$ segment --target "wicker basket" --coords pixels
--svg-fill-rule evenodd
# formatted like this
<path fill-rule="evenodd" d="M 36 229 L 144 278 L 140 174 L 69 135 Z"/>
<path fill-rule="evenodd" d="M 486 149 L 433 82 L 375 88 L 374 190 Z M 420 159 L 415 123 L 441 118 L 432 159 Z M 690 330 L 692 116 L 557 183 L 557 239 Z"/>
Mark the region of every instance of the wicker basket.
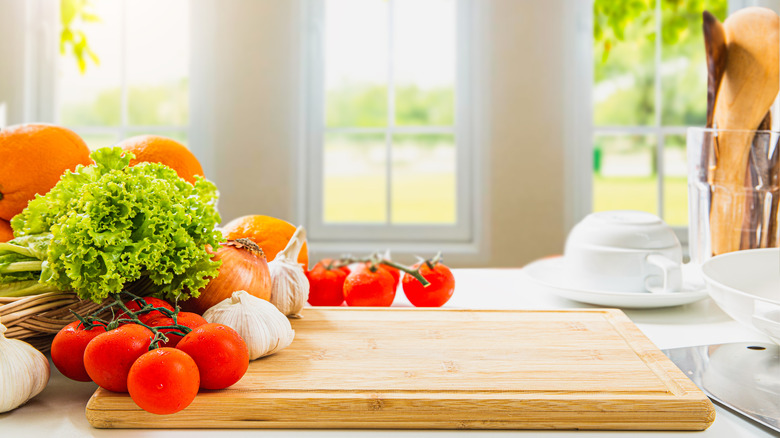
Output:
<path fill-rule="evenodd" d="M 67 292 L 50 292 L 41 294 L 15 298 L 0 298 L 0 322 L 7 327 L 5 337 L 23 340 L 45 353 L 50 350 L 52 338 L 61 328 L 77 319 L 71 312 L 71 310 L 83 315 L 91 313 L 101 308 L 102 304 L 96 303 L 89 300 L 80 300 L 75 293 Z"/>

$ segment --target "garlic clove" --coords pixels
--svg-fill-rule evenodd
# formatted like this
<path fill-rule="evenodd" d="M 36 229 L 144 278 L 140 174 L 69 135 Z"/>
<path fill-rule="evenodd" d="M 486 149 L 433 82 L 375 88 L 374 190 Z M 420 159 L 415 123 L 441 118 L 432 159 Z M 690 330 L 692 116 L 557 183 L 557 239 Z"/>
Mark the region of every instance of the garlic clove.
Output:
<path fill-rule="evenodd" d="M 291 344 L 294 338 L 294 332 L 288 319 L 272 304 L 243 291 L 236 291 L 229 297 L 207 310 L 202 316 L 209 322 L 224 324 L 236 330 L 246 342 L 251 360 L 273 354 L 285 348 Z"/>
<path fill-rule="evenodd" d="M 270 300 L 285 316 L 300 317 L 299 313 L 308 299 L 309 289 L 309 283 L 302 266 L 297 261 L 298 255 L 305 240 L 306 233 L 303 227 L 299 226 L 286 246 L 268 265 L 272 283 Z"/>
<path fill-rule="evenodd" d="M 0 322 L 0 413 L 15 409 L 43 391 L 47 384 L 50 376 L 50 368 L 48 360 L 42 353 L 27 343 L 20 340 L 6 338 L 4 334 L 7 328 Z"/>

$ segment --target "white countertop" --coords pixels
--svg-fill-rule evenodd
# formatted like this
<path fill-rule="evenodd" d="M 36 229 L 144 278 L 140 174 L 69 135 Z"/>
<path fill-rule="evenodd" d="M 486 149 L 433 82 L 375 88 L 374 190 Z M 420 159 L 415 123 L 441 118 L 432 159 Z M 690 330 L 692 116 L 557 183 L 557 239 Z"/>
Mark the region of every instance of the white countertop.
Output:
<path fill-rule="evenodd" d="M 717 417 L 712 426 L 703 432 L 680 432 L 528 431 L 498 431 L 356 430 L 119 430 L 93 429 L 87 421 L 84 412 L 87 401 L 96 388 L 96 384 L 75 382 L 63 377 L 52 365 L 52 377 L 46 389 L 27 404 L 9 413 L 0 414 L 0 437 L 31 437 L 46 436 L 59 438 L 70 437 L 178 437 L 186 438 L 227 436 L 232 437 L 254 436 L 273 437 L 309 436 L 314 437 L 348 437 L 367 436 L 374 438 L 393 436 L 427 437 L 459 435 L 492 437 L 516 435 L 535 436 L 553 436 L 562 438 L 590 436 L 630 437 L 636 436 L 724 438 L 747 437 L 775 437 L 770 431 L 716 405 Z M 692 304 L 664 309 L 640 310 L 624 310 L 630 319 L 661 349 L 708 344 L 746 341 L 769 342 L 768 338 L 737 323 L 724 314 L 710 298 Z M 454 270 L 456 278 L 456 293 L 446 307 L 484 309 L 557 309 L 594 307 L 549 295 L 529 282 L 518 269 Z M 403 294 L 399 292 L 394 305 L 409 306 Z"/>

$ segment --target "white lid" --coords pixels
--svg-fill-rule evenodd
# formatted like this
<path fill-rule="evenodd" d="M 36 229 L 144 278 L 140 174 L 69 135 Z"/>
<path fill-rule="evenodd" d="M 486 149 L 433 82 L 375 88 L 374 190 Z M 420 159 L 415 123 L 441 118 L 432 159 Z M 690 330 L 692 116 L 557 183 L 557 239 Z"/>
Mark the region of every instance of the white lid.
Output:
<path fill-rule="evenodd" d="M 660 249 L 680 245 L 674 231 L 662 219 L 655 215 L 647 212 L 628 210 L 616 210 L 612 211 L 598 212 L 590 214 L 586 217 L 571 230 L 567 240 L 567 246 L 572 243 L 579 245 L 592 245 L 626 249 Z"/>

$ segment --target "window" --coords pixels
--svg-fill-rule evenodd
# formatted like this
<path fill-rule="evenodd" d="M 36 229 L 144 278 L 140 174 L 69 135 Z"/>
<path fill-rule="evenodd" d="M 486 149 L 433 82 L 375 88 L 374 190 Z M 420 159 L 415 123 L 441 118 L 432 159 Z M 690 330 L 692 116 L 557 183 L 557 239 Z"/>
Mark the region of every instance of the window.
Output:
<path fill-rule="evenodd" d="M 706 121 L 706 69 L 701 12 L 706 9 L 723 21 L 727 13 L 727 0 L 655 0 L 633 1 L 595 0 L 593 9 L 594 37 L 593 55 L 594 75 L 593 102 L 593 211 L 620 209 L 635 209 L 656 213 L 672 226 L 686 226 L 688 209 L 685 134 L 688 126 L 704 126 Z"/>
<path fill-rule="evenodd" d="M 310 40 L 310 58 L 307 124 L 305 177 L 306 195 L 304 214 L 310 236 L 315 241 L 384 241 L 395 240 L 469 242 L 473 236 L 471 167 L 473 163 L 469 141 L 468 86 L 469 74 L 465 2 L 454 0 L 328 0 L 308 2 L 309 14 L 316 30 Z"/>
<path fill-rule="evenodd" d="M 189 2 L 185 0 L 93 0 L 89 2 L 64 0 L 59 3 L 62 10 L 59 34 L 63 50 L 57 58 L 56 99 L 53 121 L 76 131 L 92 149 L 111 145 L 122 139 L 136 135 L 155 134 L 166 136 L 187 144 L 189 121 Z M 76 55 L 76 50 L 82 53 L 81 60 Z"/>

